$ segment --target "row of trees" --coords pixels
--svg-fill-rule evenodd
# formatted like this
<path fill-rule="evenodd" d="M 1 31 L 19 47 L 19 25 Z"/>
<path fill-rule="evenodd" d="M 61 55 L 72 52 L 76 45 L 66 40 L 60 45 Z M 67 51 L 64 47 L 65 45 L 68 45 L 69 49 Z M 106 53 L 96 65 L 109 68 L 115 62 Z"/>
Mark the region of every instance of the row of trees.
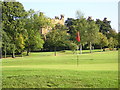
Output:
<path fill-rule="evenodd" d="M 5 56 L 6 58 L 6 54 L 12 54 L 13 59 L 15 57 L 15 53 L 18 54 L 23 54 L 21 53 L 25 50 L 27 51 L 27 55 L 29 55 L 30 50 L 34 50 L 43 48 L 44 40 L 43 40 L 41 35 L 40 34 L 40 28 L 45 27 L 45 26 L 50 24 L 50 22 L 48 18 L 43 15 L 44 14 L 40 12 L 36 12 L 33 10 L 25 11 L 23 5 L 21 3 L 17 2 L 4 2 L 6 1 L 2 2 L 2 47 L 3 53 Z"/>
<path fill-rule="evenodd" d="M 97 46 L 99 46 L 101 49 L 106 46 L 110 48 L 110 49 L 114 49 L 113 48 L 118 46 L 118 33 L 114 30 L 111 28 L 110 21 L 107 21 L 107 18 L 103 18 L 105 19 L 102 21 L 99 19 L 98 19 L 95 21 L 91 19 L 93 18 L 89 17 L 88 19 L 84 18 L 85 17 L 80 15 L 84 15 L 79 13 L 81 12 L 77 12 L 77 19 L 69 18 L 66 20 L 66 24 L 69 29 L 69 32 L 71 36 L 71 40 L 76 42 L 75 37 L 76 32 L 78 32 L 79 30 L 81 38 L 81 42 L 79 43 L 78 41 L 77 44 L 80 45 L 81 50 L 83 48 L 81 47 L 87 44 L 89 45 L 90 51 L 91 53 L 92 45 Z"/>
<path fill-rule="evenodd" d="M 101 52 L 104 46 L 108 47 L 112 50 L 113 48 L 118 46 L 118 34 L 112 29 L 110 25 L 110 21 L 107 21 L 106 17 L 103 21 L 102 21 L 98 19 L 95 21 L 90 17 L 87 19 L 83 17 L 85 16 L 81 16 L 81 14 L 77 12 L 77 19 L 69 18 L 66 21 L 64 26 L 58 24 L 51 32 L 47 34 L 47 40 L 45 41 L 44 48 L 54 49 L 55 53 L 56 52 L 56 48 L 60 49 L 61 48 L 62 50 L 66 48 L 71 49 L 74 51 L 78 48 L 77 46 L 79 46 L 80 50 L 80 53 L 82 53 L 82 47 L 85 47 L 87 45 L 89 46 L 90 52 L 92 52 L 92 48 L 98 46 L 98 48 L 101 48 Z M 80 42 L 77 42 L 76 37 L 76 33 L 79 32 L 80 32 L 80 36 L 81 40 Z M 56 56 L 56 53 L 55 54 Z"/>
<path fill-rule="evenodd" d="M 25 11 L 23 6 L 21 3 L 17 2 L 7 2 L 3 1 L 2 4 L 2 25 L 3 29 L 1 30 L 2 32 L 2 51 L 6 58 L 7 53 L 8 54 L 12 54 L 13 59 L 15 56 L 15 54 L 21 54 L 25 51 L 27 51 L 27 55 L 29 55 L 29 53 L 32 49 L 32 51 L 41 50 L 51 50 L 51 49 L 55 51 L 55 56 L 56 54 L 56 50 L 61 49 L 61 50 L 66 49 L 70 49 L 74 50 L 78 47 L 76 46 L 80 46 L 81 54 L 82 52 L 82 47 L 85 47 L 87 44 L 89 47 L 91 52 L 93 44 L 95 46 L 103 47 L 106 46 L 113 48 L 116 46 L 118 46 L 118 41 L 117 43 L 118 38 L 118 34 L 111 28 L 110 23 L 106 18 L 102 21 L 98 19 L 95 21 L 90 18 L 90 17 L 87 19 L 78 11 L 76 15 L 77 15 L 77 19 L 69 18 L 66 20 L 65 25 L 56 24 L 55 27 L 52 23 L 50 18 L 46 17 L 43 13 L 39 12 L 35 12 L 34 10 Z M 52 27 L 52 30 L 47 34 L 45 39 L 43 38 L 45 37 L 40 34 L 42 28 L 46 28 L 47 27 Z M 81 41 L 79 42 L 77 42 L 75 38 L 76 36 L 76 32 L 80 31 L 80 35 Z"/>

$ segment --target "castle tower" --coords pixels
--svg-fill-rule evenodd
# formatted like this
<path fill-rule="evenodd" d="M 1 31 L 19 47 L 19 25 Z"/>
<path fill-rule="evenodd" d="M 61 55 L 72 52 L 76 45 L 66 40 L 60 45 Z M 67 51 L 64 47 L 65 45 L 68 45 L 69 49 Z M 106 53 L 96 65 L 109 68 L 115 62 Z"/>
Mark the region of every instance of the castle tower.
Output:
<path fill-rule="evenodd" d="M 60 21 L 63 26 L 64 24 L 64 15 L 61 14 L 60 17 L 61 15 Z"/>
<path fill-rule="evenodd" d="M 64 15 L 60 15 L 61 17 L 60 18 L 57 16 L 56 15 L 54 19 L 51 19 L 52 22 L 51 23 L 55 26 L 57 24 L 65 25 L 64 24 Z M 41 30 L 41 34 L 45 35 L 52 30 L 52 27 L 45 27 L 47 28 L 42 28 Z"/>

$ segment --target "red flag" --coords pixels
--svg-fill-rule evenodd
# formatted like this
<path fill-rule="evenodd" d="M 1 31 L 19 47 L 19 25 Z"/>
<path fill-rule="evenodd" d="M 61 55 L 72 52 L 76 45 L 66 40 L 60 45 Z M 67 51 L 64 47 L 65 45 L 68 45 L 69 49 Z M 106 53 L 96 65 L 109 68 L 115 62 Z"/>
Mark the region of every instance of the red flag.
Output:
<path fill-rule="evenodd" d="M 80 33 L 78 31 L 77 33 L 76 39 L 79 43 L 80 41 Z"/>

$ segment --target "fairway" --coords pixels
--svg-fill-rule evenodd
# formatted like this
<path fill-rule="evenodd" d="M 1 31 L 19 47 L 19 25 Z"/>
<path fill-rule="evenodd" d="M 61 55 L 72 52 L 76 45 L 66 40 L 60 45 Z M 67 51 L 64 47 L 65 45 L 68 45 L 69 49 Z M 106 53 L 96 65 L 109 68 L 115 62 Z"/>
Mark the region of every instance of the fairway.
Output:
<path fill-rule="evenodd" d="M 98 50 L 94 50 L 93 53 L 89 53 L 89 50 L 84 50 L 83 53 L 78 55 L 79 59 L 78 63 L 80 64 L 77 67 L 77 55 L 72 53 L 72 51 L 67 51 L 63 52 L 61 51 L 57 52 L 57 56 L 54 56 L 54 52 L 44 52 L 30 53 L 30 56 L 19 57 L 15 58 L 16 59 L 10 58 L 2 59 L 3 79 L 2 84 L 3 82 L 3 88 L 118 88 L 118 51 L 111 51 L 101 52 Z"/>

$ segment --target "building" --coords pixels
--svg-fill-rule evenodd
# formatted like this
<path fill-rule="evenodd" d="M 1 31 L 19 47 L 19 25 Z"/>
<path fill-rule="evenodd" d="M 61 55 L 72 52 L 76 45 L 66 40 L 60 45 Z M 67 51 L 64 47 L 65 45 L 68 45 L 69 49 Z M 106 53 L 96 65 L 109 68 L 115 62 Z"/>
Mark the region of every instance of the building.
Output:
<path fill-rule="evenodd" d="M 54 19 L 50 19 L 52 24 L 53 24 L 53 28 L 56 24 L 59 24 L 64 25 L 64 15 L 60 15 L 61 17 L 60 18 L 56 16 L 55 17 Z M 45 36 L 46 36 L 46 34 L 52 30 L 52 27 L 48 27 L 50 26 L 43 28 L 42 27 L 41 34 Z"/>

